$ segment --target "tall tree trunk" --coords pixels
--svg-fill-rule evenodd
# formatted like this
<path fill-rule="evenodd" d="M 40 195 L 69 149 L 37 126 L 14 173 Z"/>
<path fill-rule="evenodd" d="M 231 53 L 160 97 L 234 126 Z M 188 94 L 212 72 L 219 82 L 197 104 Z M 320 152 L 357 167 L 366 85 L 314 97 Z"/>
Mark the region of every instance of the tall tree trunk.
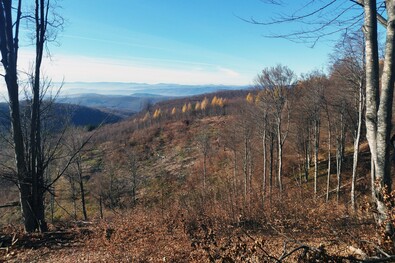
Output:
<path fill-rule="evenodd" d="M 33 203 L 31 188 L 32 182 L 29 178 L 25 156 L 25 151 L 23 134 L 21 125 L 21 121 L 19 101 L 19 92 L 17 68 L 18 46 L 18 38 L 19 26 L 21 15 L 21 1 L 18 1 L 17 16 L 15 20 L 15 32 L 13 27 L 12 10 L 12 1 L 8 0 L 0 1 L 0 23 L 1 27 L 0 34 L 0 46 L 2 58 L 1 62 L 3 65 L 5 72 L 5 76 L 4 76 L 8 92 L 11 127 L 12 138 L 14 149 L 18 184 L 20 196 L 21 209 L 25 231 L 30 232 L 34 231 L 37 225 L 32 207 Z"/>
<path fill-rule="evenodd" d="M 316 198 L 317 194 L 317 188 L 318 170 L 318 157 L 319 147 L 319 143 L 320 125 L 319 116 L 315 116 L 314 125 L 314 195 Z M 317 115 L 319 114 L 318 112 Z"/>
<path fill-rule="evenodd" d="M 366 43 L 366 119 L 367 137 L 373 162 L 372 179 L 374 176 L 379 183 L 374 185 L 374 198 L 378 212 L 376 218 L 378 224 L 382 224 L 387 217 L 387 208 L 383 201 L 383 191 L 391 191 L 390 152 L 390 135 L 392 123 L 392 105 L 394 86 L 394 80 L 395 68 L 394 64 L 395 56 L 395 3 L 392 1 L 386 1 L 387 18 L 386 37 L 385 54 L 382 79 L 381 80 L 381 92 L 379 98 L 379 72 L 377 34 L 377 19 L 376 0 L 365 0 L 364 4 L 365 18 L 364 27 Z"/>
<path fill-rule="evenodd" d="M 74 176 L 69 176 L 69 181 L 71 189 L 71 196 L 73 207 L 73 214 L 74 220 L 77 220 L 77 206 L 76 202 L 77 198 L 76 197 L 75 180 L 73 177 Z"/>
<path fill-rule="evenodd" d="M 44 183 L 44 177 L 47 164 L 44 160 L 44 156 L 41 136 L 41 117 L 40 113 L 41 95 L 41 75 L 40 73 L 45 43 L 48 40 L 46 34 L 48 25 L 55 29 L 57 23 L 53 24 L 48 21 L 48 16 L 50 5 L 50 0 L 35 0 L 35 10 L 34 17 L 30 17 L 35 23 L 34 29 L 35 49 L 35 55 L 34 68 L 31 74 L 30 82 L 32 90 L 32 99 L 30 107 L 30 120 L 24 122 L 30 124 L 30 130 L 24 134 L 22 130 L 22 121 L 20 113 L 17 65 L 19 34 L 19 27 L 21 19 L 21 14 L 22 0 L 14 1 L 18 3 L 17 9 L 12 6 L 13 1 L 9 0 L 0 0 L 0 49 L 2 57 L 1 62 L 3 65 L 5 73 L 4 75 L 8 92 L 11 122 L 11 128 L 15 157 L 16 168 L 20 193 L 22 215 L 24 219 L 25 231 L 30 232 L 38 230 L 41 231 L 46 231 L 44 194 L 46 190 Z M 12 15 L 16 13 L 16 17 L 13 21 Z"/>
<path fill-rule="evenodd" d="M 84 179 L 80 178 L 79 186 L 80 186 L 81 201 L 83 216 L 85 221 L 89 220 L 88 219 L 86 205 L 85 196 L 85 192 L 84 187 L 83 180 Z"/>
<path fill-rule="evenodd" d="M 44 0 L 35 1 L 36 5 L 35 13 L 36 31 L 36 53 L 35 68 L 32 82 L 33 98 L 31 109 L 31 119 L 30 142 L 29 157 L 30 155 L 30 166 L 29 170 L 32 181 L 32 189 L 33 201 L 32 208 L 35 212 L 35 215 L 40 231 L 46 231 L 47 229 L 44 212 L 44 172 L 41 160 L 41 127 L 40 106 L 41 102 L 40 93 L 40 80 L 41 76 L 40 72 L 42 61 L 43 52 L 45 39 L 46 23 L 45 7 Z"/>
<path fill-rule="evenodd" d="M 303 150 L 305 150 L 304 167 L 304 178 L 306 183 L 308 182 L 309 172 L 309 164 L 308 147 L 308 143 L 310 142 L 306 141 L 305 149 Z"/>
<path fill-rule="evenodd" d="M 249 211 L 251 208 L 252 188 L 253 164 L 253 158 L 251 148 L 251 142 L 249 138 L 249 141 L 248 146 L 249 144 L 248 151 L 248 203 Z"/>
<path fill-rule="evenodd" d="M 82 208 L 83 216 L 84 220 L 87 221 L 88 219 L 86 205 L 85 195 L 85 191 L 83 179 L 82 173 L 83 173 L 81 165 L 81 160 L 79 156 L 77 162 L 78 175 L 78 179 L 80 194 Z"/>
<path fill-rule="evenodd" d="M 52 225 L 54 222 L 55 204 L 55 187 L 51 187 L 50 193 L 51 191 L 50 200 L 50 206 L 51 220 Z"/>
<path fill-rule="evenodd" d="M 28 151 L 27 156 L 28 158 L 26 162 L 27 168 L 26 168 L 30 183 L 31 190 L 30 207 L 34 216 L 35 225 L 33 230 L 47 231 L 47 226 L 45 220 L 44 191 L 44 165 L 41 141 L 40 112 L 40 71 L 43 53 L 45 39 L 46 23 L 45 7 L 44 0 L 35 1 L 36 6 L 35 10 L 36 34 L 36 58 L 34 66 L 34 71 L 31 76 L 31 83 L 33 98 L 30 107 L 31 111 L 30 122 L 30 138 L 26 135 L 25 142 Z"/>
<path fill-rule="evenodd" d="M 306 144 L 306 157 L 305 174 L 305 180 L 306 184 L 308 182 L 309 172 L 311 160 L 311 155 L 310 157 L 311 151 L 311 140 L 310 123 L 307 128 L 307 132 L 308 138 Z"/>
<path fill-rule="evenodd" d="M 238 196 L 238 190 L 237 169 L 237 154 L 236 145 L 234 145 L 233 150 L 234 159 L 233 168 L 233 184 L 235 196 Z"/>
<path fill-rule="evenodd" d="M 336 199 L 338 203 L 339 201 L 340 196 L 341 178 L 341 173 L 342 165 L 341 155 L 339 147 L 339 141 L 336 143 L 338 143 L 337 148 L 336 155 L 337 177 L 337 182 L 336 195 Z"/>
<path fill-rule="evenodd" d="M 358 109 L 358 113 L 357 128 L 355 132 L 354 141 L 353 163 L 352 175 L 351 194 L 351 205 L 353 210 L 357 209 L 356 208 L 356 201 L 355 192 L 357 173 L 357 169 L 359 153 L 359 146 L 361 133 L 362 123 L 362 114 L 364 101 L 363 90 L 363 83 L 361 82 L 359 86 L 359 94 Z"/>
<path fill-rule="evenodd" d="M 278 147 L 278 172 L 277 176 L 278 184 L 280 192 L 281 193 L 283 189 L 282 180 L 282 167 L 283 147 L 282 141 L 281 130 L 281 119 L 278 119 L 277 122 L 277 137 L 278 143 L 277 141 Z"/>
<path fill-rule="evenodd" d="M 373 200 L 375 200 L 375 184 L 376 180 L 375 173 L 375 166 L 373 158 L 371 158 L 371 195 Z"/>
<path fill-rule="evenodd" d="M 246 207 L 247 203 L 248 183 L 248 137 L 246 133 L 244 136 L 244 152 L 243 165 L 244 183 L 244 204 Z"/>
<path fill-rule="evenodd" d="M 263 164 L 262 183 L 262 206 L 264 206 L 266 194 L 267 168 L 266 169 L 267 163 L 267 159 L 266 154 L 267 156 L 266 136 L 266 128 L 265 128 L 262 136 L 262 140 L 263 160 Z"/>
<path fill-rule="evenodd" d="M 332 145 L 331 138 L 332 136 L 330 119 L 329 116 L 328 112 L 327 110 L 328 118 L 328 159 L 327 174 L 327 178 L 326 195 L 326 202 L 330 201 L 329 200 L 330 183 L 331 167 L 331 143 Z"/>
<path fill-rule="evenodd" d="M 345 130 L 345 126 L 344 121 L 343 110 L 341 110 L 340 123 L 340 134 L 338 135 L 337 142 L 336 162 L 337 166 L 337 202 L 339 202 L 340 196 L 341 187 L 342 175 L 342 164 L 344 156 L 344 150 L 345 134 L 344 136 Z"/>
<path fill-rule="evenodd" d="M 269 154 L 270 152 L 269 170 L 269 197 L 271 203 L 272 198 L 273 180 L 273 171 L 274 153 L 274 135 L 275 134 L 271 133 L 270 137 Z"/>

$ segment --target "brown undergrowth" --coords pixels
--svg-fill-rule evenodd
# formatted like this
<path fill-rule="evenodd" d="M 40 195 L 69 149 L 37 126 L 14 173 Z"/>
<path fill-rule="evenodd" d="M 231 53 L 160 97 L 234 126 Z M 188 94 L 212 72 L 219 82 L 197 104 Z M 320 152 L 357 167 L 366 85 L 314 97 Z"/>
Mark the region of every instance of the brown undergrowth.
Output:
<path fill-rule="evenodd" d="M 119 211 L 107 219 L 54 226 L 49 233 L 24 235 L 20 230 L 11 227 L 3 229 L 1 236 L 1 260 L 12 262 L 359 262 L 364 252 L 368 255 L 377 255 L 377 240 L 374 222 L 365 212 L 349 213 L 347 207 L 332 203 L 324 204 L 308 200 L 301 202 L 289 196 L 283 196 L 274 200 L 265 207 L 250 207 L 251 214 L 239 215 L 236 219 L 219 205 L 214 205 L 208 201 L 197 211 L 176 202 L 164 209 L 137 207 L 127 212 Z"/>

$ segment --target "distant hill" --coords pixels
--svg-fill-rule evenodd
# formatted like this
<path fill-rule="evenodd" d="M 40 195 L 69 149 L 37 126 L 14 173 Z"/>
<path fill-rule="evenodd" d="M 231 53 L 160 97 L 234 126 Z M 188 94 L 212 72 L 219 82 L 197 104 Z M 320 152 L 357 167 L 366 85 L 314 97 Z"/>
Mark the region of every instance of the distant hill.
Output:
<path fill-rule="evenodd" d="M 78 126 L 86 126 L 91 125 L 96 126 L 102 123 L 114 123 L 119 121 L 123 119 L 123 117 L 113 113 L 108 112 L 98 109 L 90 107 L 72 104 L 58 103 L 55 106 L 55 111 L 60 115 L 68 112 L 71 117 L 71 124 Z"/>
<path fill-rule="evenodd" d="M 114 123 L 120 121 L 124 117 L 113 113 L 106 112 L 102 110 L 84 106 L 62 103 L 55 103 L 52 109 L 53 115 L 58 119 L 64 119 L 69 118 L 71 123 L 76 126 L 96 126 L 102 123 Z M 0 103 L 0 121 L 3 127 L 7 127 L 9 124 L 9 111 L 7 103 Z"/>

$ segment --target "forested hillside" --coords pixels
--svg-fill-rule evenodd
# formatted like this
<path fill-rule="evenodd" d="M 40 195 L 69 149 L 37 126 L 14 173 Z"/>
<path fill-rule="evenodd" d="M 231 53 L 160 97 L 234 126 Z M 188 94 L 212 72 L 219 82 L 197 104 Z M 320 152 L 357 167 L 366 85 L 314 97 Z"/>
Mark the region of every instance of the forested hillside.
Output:
<path fill-rule="evenodd" d="M 74 104 L 56 103 L 50 104 L 48 101 L 48 106 L 46 112 L 47 118 L 57 122 L 57 129 L 62 129 L 64 125 L 70 124 L 76 126 L 89 127 L 87 126 L 95 127 L 107 123 L 114 123 L 122 120 L 125 116 L 116 113 L 108 112 L 98 109 Z M 2 128 L 8 130 L 10 126 L 9 109 L 7 103 L 0 103 L 0 121 Z M 28 114 L 28 110 L 23 105 L 21 110 L 26 110 L 26 114 Z"/>
<path fill-rule="evenodd" d="M 0 106 L 0 262 L 349 262 L 395 262 L 395 194 L 393 178 L 395 161 L 394 103 L 395 71 L 395 1 L 384 0 L 302 1 L 181 1 L 125 1 L 115 4 L 104 1 L 0 0 L 0 78 L 0 94 L 7 103 Z M 66 78 L 72 85 L 65 91 L 78 97 L 58 100 Z M 310 49 L 284 44 L 284 40 L 309 45 Z M 75 106 L 74 99 L 96 107 Z M 114 94 L 127 94 L 132 89 L 141 95 L 119 96 Z M 106 95 L 86 94 L 93 90 Z M 70 24 L 63 12 L 74 19 Z M 51 48 L 59 52 L 59 56 L 53 56 Z"/>
<path fill-rule="evenodd" d="M 10 226 L 4 229 L 4 237 L 10 252 L 3 254 L 5 258 L 23 260 L 32 255 L 40 256 L 46 247 L 54 251 L 39 259 L 51 261 L 61 254 L 65 261 L 72 261 L 78 258 L 143 261 L 147 260 L 192 261 L 228 260 L 245 261 L 254 258 L 265 261 L 285 259 L 288 263 L 299 259 L 305 261 L 351 261 L 363 258 L 365 253 L 374 254 L 378 244 L 387 251 L 391 250 L 376 233 L 377 229 L 370 199 L 371 192 L 370 161 L 363 127 L 357 153 L 359 158 L 354 170 L 354 146 L 356 130 L 358 126 L 358 91 L 342 82 L 347 72 L 338 73 L 339 67 L 328 77 L 319 72 L 314 72 L 297 81 L 288 67 L 278 66 L 265 69 L 258 79 L 256 87 L 248 91 L 228 91 L 160 103 L 128 120 L 105 126 L 90 132 L 73 132 L 67 147 L 76 146 L 90 137 L 89 142 L 73 161 L 63 176 L 54 184 L 47 202 L 51 229 L 58 229 L 56 238 L 47 233 L 38 237 L 18 234 L 18 240 L 14 245 L 10 233 L 17 233 L 18 226 L 13 224 L 18 216 L 18 208 L 3 208 L 2 223 Z M 265 82 L 274 71 L 287 77 L 289 83 L 275 83 L 269 87 Z M 17 188 L 12 192 L 4 192 L 2 199 L 9 203 L 17 199 Z M 23 247 L 30 247 L 33 238 L 43 239 L 35 251 L 27 252 Z"/>

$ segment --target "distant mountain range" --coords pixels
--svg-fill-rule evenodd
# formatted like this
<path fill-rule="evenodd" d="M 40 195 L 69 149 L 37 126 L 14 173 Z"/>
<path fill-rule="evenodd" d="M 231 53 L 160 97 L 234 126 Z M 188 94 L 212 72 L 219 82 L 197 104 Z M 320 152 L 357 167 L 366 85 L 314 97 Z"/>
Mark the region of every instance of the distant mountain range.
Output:
<path fill-rule="evenodd" d="M 94 94 L 88 93 L 90 94 L 79 94 L 62 97 L 58 99 L 59 102 L 84 106 L 100 109 L 104 111 L 126 117 L 132 114 L 140 111 L 144 109 L 148 109 L 152 105 L 161 101 L 172 99 L 173 97 L 164 96 L 148 94 L 128 95 L 110 95 Z"/>
<path fill-rule="evenodd" d="M 251 86 L 221 85 L 193 85 L 171 84 L 161 83 L 157 84 L 135 83 L 111 82 L 67 82 L 63 83 L 62 94 L 67 96 L 71 95 L 92 93 L 104 95 L 131 95 L 138 96 L 146 94 L 155 95 L 159 95 L 167 97 L 181 97 L 197 95 L 206 93 L 210 93 L 222 90 L 238 90 L 248 88 Z"/>
<path fill-rule="evenodd" d="M 191 85 L 169 84 L 120 83 L 118 82 L 72 82 L 63 84 L 62 96 L 57 100 L 62 103 L 69 103 L 96 108 L 120 115 L 125 116 L 141 111 L 158 102 L 164 101 L 181 97 L 186 97 L 226 90 L 242 90 L 250 87 L 248 86 L 207 85 Z"/>

